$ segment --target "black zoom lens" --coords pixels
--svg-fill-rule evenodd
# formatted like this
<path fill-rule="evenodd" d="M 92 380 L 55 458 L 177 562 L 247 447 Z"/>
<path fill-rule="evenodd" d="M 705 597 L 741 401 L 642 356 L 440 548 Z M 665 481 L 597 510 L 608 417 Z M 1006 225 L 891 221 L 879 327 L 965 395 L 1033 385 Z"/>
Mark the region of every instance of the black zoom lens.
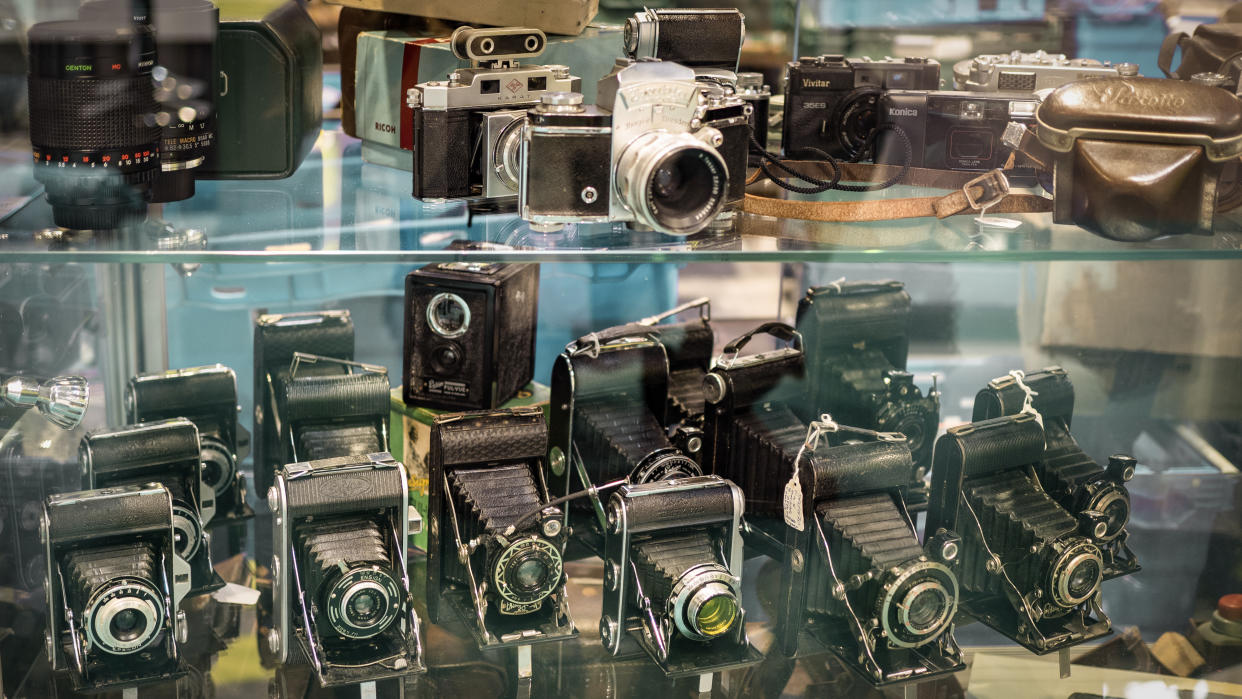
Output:
<path fill-rule="evenodd" d="M 145 197 L 158 171 L 160 131 L 155 122 L 156 103 L 151 78 L 156 53 L 151 31 L 129 24 L 94 21 L 40 22 L 28 33 L 30 62 L 28 81 L 31 138 L 36 177 L 45 187 L 56 225 L 79 230 L 116 228 L 129 218 L 141 218 L 146 212 Z"/>

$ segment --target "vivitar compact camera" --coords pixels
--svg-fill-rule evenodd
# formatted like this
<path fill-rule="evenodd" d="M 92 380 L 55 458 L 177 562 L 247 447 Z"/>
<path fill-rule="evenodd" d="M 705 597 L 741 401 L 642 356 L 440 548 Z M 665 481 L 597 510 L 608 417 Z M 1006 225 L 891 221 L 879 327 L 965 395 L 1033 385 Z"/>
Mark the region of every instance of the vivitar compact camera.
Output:
<path fill-rule="evenodd" d="M 673 235 L 690 235 L 710 226 L 726 208 L 736 208 L 743 198 L 749 127 L 746 120 L 751 106 L 721 88 L 697 82 L 694 69 L 667 61 L 619 59 L 613 71 L 599 82 L 596 106 L 583 105 L 580 93 L 549 93 L 529 114 L 523 137 L 519 206 L 522 217 L 541 230 L 554 230 L 567 222 L 625 222 Z"/>
<path fill-rule="evenodd" d="M 834 158 L 856 160 L 866 156 L 874 138 L 878 122 L 878 98 L 888 90 L 938 90 L 940 83 L 940 64 L 933 59 L 910 57 L 875 60 L 866 57 L 850 59 L 840 55 L 823 55 L 816 57 L 805 57 L 788 64 L 782 135 L 783 149 L 787 157 L 821 159 L 824 153 Z"/>
<path fill-rule="evenodd" d="M 1103 556 L 1105 580 L 1137 572 L 1140 568 L 1136 556 L 1127 545 L 1128 533 L 1126 528 L 1131 510 L 1129 493 L 1125 484 L 1134 476 L 1136 460 L 1127 454 L 1115 454 L 1109 457 L 1107 466 L 1102 466 L 1085 454 L 1070 431 L 1074 405 L 1074 389 L 1065 371 L 1059 367 L 1050 367 L 1040 371 L 1019 376 L 1009 375 L 995 379 L 976 395 L 973 420 L 1018 414 L 1028 405 L 1042 416 L 1046 439 L 1045 455 L 1034 467 L 1044 489 L 1064 508 L 1076 517 L 1090 516 L 1098 519 L 1093 537 Z"/>
<path fill-rule="evenodd" d="M 1111 624 L 1101 607 L 1100 589 L 1106 564 L 1100 547 L 1101 519 L 1093 513 L 1070 514 L 1045 491 L 1035 468 L 1044 457 L 1045 432 L 1034 413 L 1015 414 L 952 427 L 936 443 L 925 535 L 932 538 L 951 531 L 961 534 L 961 562 L 957 571 L 962 588 L 961 609 L 1036 654 L 1047 654 L 1108 634 Z"/>
<path fill-rule="evenodd" d="M 402 399 L 408 404 L 448 410 L 494 409 L 511 398 L 533 378 L 538 310 L 539 269 L 537 264 L 456 262 L 432 264 L 413 271 L 406 276 Z"/>
<path fill-rule="evenodd" d="M 174 506 L 168 488 L 154 484 L 113 487 L 50 495 L 44 506 L 41 525 L 45 538 L 46 569 L 45 590 L 48 603 L 47 652 L 53 671 L 67 671 L 76 691 L 96 691 L 174 679 L 186 673 L 178 647 L 185 640 L 184 613 L 177 610 L 190 588 L 189 564 L 177 554 L 173 524 Z"/>
<path fill-rule="evenodd" d="M 577 635 L 569 613 L 563 559 L 567 533 L 560 507 L 551 506 L 542 464 L 547 454 L 547 424 L 539 407 L 526 407 L 506 410 L 438 415 L 431 430 L 429 464 L 431 522 L 428 543 L 427 604 L 431 620 L 438 623 L 454 611 L 472 627 L 480 648 L 495 648 L 559 640 Z"/>
<path fill-rule="evenodd" d="M 246 485 L 239 467 L 249 451 L 250 435 L 238 420 L 239 407 L 235 374 L 233 370 L 220 364 L 133 376 L 130 380 L 126 396 L 126 408 L 129 422 L 143 423 L 182 417 L 189 419 L 198 428 L 203 481 L 214 496 L 215 513 L 210 522 L 211 526 L 236 522 L 253 516 L 254 512 L 246 502 Z"/>
<path fill-rule="evenodd" d="M 1069 58 L 1064 54 L 1053 54 L 1041 50 L 1030 53 L 1015 51 L 1005 54 L 986 54 L 954 63 L 954 89 L 975 92 L 1022 92 L 1029 93 L 1056 88 L 1066 83 L 1094 77 L 1129 77 L 1138 75 L 1138 65 L 1131 63 L 1114 64 L 1086 58 Z"/>
<path fill-rule="evenodd" d="M 718 69 L 736 72 L 745 35 L 745 16 L 735 8 L 657 8 L 642 10 L 626 20 L 623 38 L 626 55 L 631 59 L 652 58 L 675 62 L 693 68 Z"/>
<path fill-rule="evenodd" d="M 255 380 L 255 472 L 257 486 L 266 492 L 276 470 L 288 463 L 351 455 L 359 456 L 388 450 L 389 384 L 386 368 L 353 362 L 354 330 L 348 311 L 319 311 L 301 313 L 261 315 L 256 321 L 254 340 Z"/>
<path fill-rule="evenodd" d="M 90 432 L 82 438 L 79 448 L 79 460 L 86 488 L 100 488 L 158 483 L 166 487 L 172 497 L 172 521 L 176 554 L 190 565 L 190 594 L 199 594 L 221 588 L 225 583 L 212 569 L 209 536 L 204 526 L 212 520 L 215 508 L 214 491 L 202 481 L 198 430 L 192 422 L 183 418 Z"/>
<path fill-rule="evenodd" d="M 843 426 L 816 424 L 825 431 L 814 436 L 790 406 L 796 400 L 797 354 L 786 348 L 714 368 L 707 382 L 711 407 L 707 415 L 708 450 L 713 473 L 741 484 L 746 497 L 751 544 L 783 563 L 776 626 L 782 651 L 791 656 L 825 646 L 874 684 L 923 679 L 961 669 L 964 663 L 951 631 L 960 591 L 955 571 L 959 547 L 956 534 L 945 532 L 921 546 L 903 495 L 912 465 L 911 451 L 904 435 Z M 785 325 L 781 335 L 793 332 Z"/>
<path fill-rule="evenodd" d="M 406 544 L 422 523 L 408 501 L 407 469 L 384 451 L 361 457 L 348 456 L 290 464 L 278 471 L 267 497 L 273 514 L 273 624 L 268 639 L 271 652 L 284 664 L 311 664 L 322 687 L 386 679 L 424 672 L 419 621 L 411 598 Z"/>
<path fill-rule="evenodd" d="M 478 197 L 489 199 L 516 196 L 518 188 L 522 128 L 527 112 L 546 92 L 579 92 L 581 81 L 564 65 L 527 65 L 518 62 L 542 55 L 547 38 L 539 29 L 517 28 L 478 29 L 460 26 L 449 39 L 454 56 L 471 61 L 471 67 L 454 71 L 447 80 L 421 83 L 407 91 L 407 103 L 413 114 L 413 197 L 423 199 Z"/>
<path fill-rule="evenodd" d="M 616 656 L 633 638 L 669 677 L 701 674 L 758 662 L 762 656 L 749 644 L 744 628 L 745 614 L 741 604 L 742 544 L 740 530 L 745 498 L 736 485 L 714 476 L 695 476 L 650 483 L 621 485 L 608 501 L 604 553 L 604 588 L 600 635 L 605 649 Z"/>
<path fill-rule="evenodd" d="M 700 464 L 672 443 L 667 433 L 668 385 L 668 360 L 663 346 L 649 336 L 644 326 L 628 325 L 593 333 L 570 344 L 554 363 L 551 385 L 550 443 L 548 465 L 550 486 L 557 497 L 581 490 L 591 491 L 591 498 L 574 501 L 567 512 L 575 512 L 573 537 L 598 553 L 601 547 L 598 537 L 606 527 L 604 503 L 593 489 L 622 482 L 637 484 L 702 475 Z"/>
<path fill-rule="evenodd" d="M 1030 94 L 962 92 L 925 90 L 892 90 L 883 95 L 878 102 L 879 123 L 893 127 L 879 134 L 875 157 L 877 163 L 936 169 L 984 172 L 1004 166 L 1013 150 L 1001 142 L 1009 122 L 1033 124 L 1038 98 Z M 1029 175 L 1033 183 L 1033 171 Z"/>
<path fill-rule="evenodd" d="M 798 305 L 797 327 L 805 342 L 810 384 L 800 413 L 807 421 L 828 412 L 839 424 L 904 435 L 913 457 L 913 469 L 906 479 L 908 501 L 921 504 L 927 499 L 924 479 L 931 466 L 932 450 L 939 425 L 940 395 L 934 384 L 925 396 L 907 371 L 908 335 L 911 301 L 901 281 L 844 282 L 809 289 Z"/>

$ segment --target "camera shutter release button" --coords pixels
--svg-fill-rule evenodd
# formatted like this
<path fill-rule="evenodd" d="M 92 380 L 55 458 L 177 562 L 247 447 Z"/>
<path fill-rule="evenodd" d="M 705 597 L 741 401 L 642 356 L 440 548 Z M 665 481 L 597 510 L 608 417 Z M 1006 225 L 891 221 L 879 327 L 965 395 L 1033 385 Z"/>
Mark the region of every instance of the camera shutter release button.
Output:
<path fill-rule="evenodd" d="M 1235 593 L 1225 595 L 1220 598 L 1218 602 L 1217 613 L 1226 620 L 1235 621 L 1242 621 L 1242 594 Z"/>
<path fill-rule="evenodd" d="M 582 93 L 562 91 L 545 92 L 541 97 L 541 103 L 547 105 L 563 106 L 572 105 L 580 105 L 584 102 Z"/>

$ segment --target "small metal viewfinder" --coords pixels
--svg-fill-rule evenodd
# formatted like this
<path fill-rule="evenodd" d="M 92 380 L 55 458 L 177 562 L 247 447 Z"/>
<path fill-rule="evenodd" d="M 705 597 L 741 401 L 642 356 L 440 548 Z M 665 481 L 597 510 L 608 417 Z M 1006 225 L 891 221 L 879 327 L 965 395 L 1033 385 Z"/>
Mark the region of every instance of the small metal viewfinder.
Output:
<path fill-rule="evenodd" d="M 470 60 L 475 67 L 485 64 L 509 63 L 518 59 L 536 57 L 543 53 L 546 43 L 546 35 L 541 30 L 529 28 L 491 28 L 483 29 L 468 27 L 460 27 L 452 33 L 450 41 L 452 50 L 456 57 Z"/>

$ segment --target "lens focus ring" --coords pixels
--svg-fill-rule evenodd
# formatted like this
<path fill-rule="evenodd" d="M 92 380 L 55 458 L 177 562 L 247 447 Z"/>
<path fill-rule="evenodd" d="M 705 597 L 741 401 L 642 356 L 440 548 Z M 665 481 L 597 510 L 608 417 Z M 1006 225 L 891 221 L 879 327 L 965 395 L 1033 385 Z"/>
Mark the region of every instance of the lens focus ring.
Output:
<path fill-rule="evenodd" d="M 164 621 L 164 611 L 160 596 L 153 587 L 143 581 L 125 580 L 103 590 L 88 603 L 85 625 L 89 642 L 110 654 L 128 654 L 140 651 L 150 645 L 162 629 Z"/>
<path fill-rule="evenodd" d="M 402 592 L 395 577 L 388 571 L 378 566 L 371 565 L 348 570 L 329 590 L 326 599 L 327 620 L 333 630 L 345 637 L 359 639 L 372 637 L 388 629 L 398 616 L 401 609 Z"/>

